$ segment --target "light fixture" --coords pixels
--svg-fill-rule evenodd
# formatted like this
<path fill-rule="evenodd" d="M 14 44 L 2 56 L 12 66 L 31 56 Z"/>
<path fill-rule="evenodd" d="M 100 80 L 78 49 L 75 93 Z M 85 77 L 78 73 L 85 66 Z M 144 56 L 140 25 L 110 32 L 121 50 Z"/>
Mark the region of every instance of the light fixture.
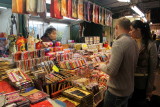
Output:
<path fill-rule="evenodd" d="M 0 9 L 6 9 L 8 8 L 4 7 L 0 6 Z"/>
<path fill-rule="evenodd" d="M 30 20 L 29 19 L 29 24 L 34 25 L 39 25 L 44 23 L 40 21 Z"/>
<path fill-rule="evenodd" d="M 46 0 L 46 4 L 51 4 L 51 0 Z"/>
<path fill-rule="evenodd" d="M 150 26 L 151 25 L 154 23 L 150 22 Z"/>
<path fill-rule="evenodd" d="M 69 25 L 67 24 L 61 23 L 57 23 L 51 22 L 50 25 L 53 26 L 64 26 L 65 27 Z"/>
<path fill-rule="evenodd" d="M 133 18 L 133 16 L 131 15 L 127 16 L 124 17 L 128 18 Z"/>
<path fill-rule="evenodd" d="M 147 19 L 144 17 L 142 17 L 143 21 L 146 22 L 147 22 Z"/>
<path fill-rule="evenodd" d="M 130 0 L 118 0 L 116 1 L 123 2 L 130 2 Z"/>
<path fill-rule="evenodd" d="M 135 11 L 136 13 L 142 17 L 146 16 L 144 14 L 144 12 L 143 14 L 137 6 L 131 6 L 131 9 Z"/>

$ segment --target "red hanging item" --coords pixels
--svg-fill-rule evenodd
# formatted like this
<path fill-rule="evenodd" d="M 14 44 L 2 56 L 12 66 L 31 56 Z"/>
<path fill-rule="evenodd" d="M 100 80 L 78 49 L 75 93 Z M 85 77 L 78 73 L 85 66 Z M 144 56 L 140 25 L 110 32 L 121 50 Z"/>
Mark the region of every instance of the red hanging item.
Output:
<path fill-rule="evenodd" d="M 84 1 L 83 6 L 84 10 L 83 8 L 83 13 L 84 17 L 83 17 L 85 21 L 88 21 L 88 15 L 86 14 L 88 14 L 86 10 L 87 10 L 87 6 L 88 2 L 86 1 Z"/>
<path fill-rule="evenodd" d="M 68 13 L 68 17 L 71 18 L 72 16 L 72 0 L 68 0 L 67 7 L 68 5 L 67 9 Z"/>
<path fill-rule="evenodd" d="M 99 24 L 99 7 L 100 6 L 96 5 L 96 23 Z"/>
<path fill-rule="evenodd" d="M 67 0 L 61 0 L 61 15 L 63 16 L 67 16 Z"/>
<path fill-rule="evenodd" d="M 61 0 L 51 0 L 51 4 L 50 9 L 51 17 L 53 18 L 62 19 L 63 17 L 61 15 Z"/>
<path fill-rule="evenodd" d="M 78 18 L 82 20 L 83 20 L 83 0 L 78 0 Z"/>
<path fill-rule="evenodd" d="M 77 0 L 72 0 L 72 16 L 73 18 L 77 18 L 78 17 L 77 14 L 77 8 L 78 10 L 77 6 L 78 2 L 77 4 Z"/>

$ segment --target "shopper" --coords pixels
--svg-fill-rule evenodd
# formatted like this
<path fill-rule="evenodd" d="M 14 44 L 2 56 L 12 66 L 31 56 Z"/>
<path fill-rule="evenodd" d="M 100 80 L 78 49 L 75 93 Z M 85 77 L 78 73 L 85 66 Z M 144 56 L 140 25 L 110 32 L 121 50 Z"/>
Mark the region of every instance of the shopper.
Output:
<path fill-rule="evenodd" d="M 146 98 L 151 98 L 153 89 L 154 89 L 153 84 L 154 84 L 154 80 L 157 62 L 157 53 L 156 46 L 155 42 L 151 39 L 151 36 L 149 24 L 143 22 L 139 20 L 134 20 L 131 25 L 131 29 L 130 33 L 133 38 L 137 41 L 139 50 L 139 57 L 137 66 L 135 74 L 135 87 L 133 95 L 131 102 L 132 107 L 147 107 L 148 104 L 147 103 Z"/>
<path fill-rule="evenodd" d="M 130 26 L 130 20 L 129 20 L 125 18 L 121 18 L 117 21 L 115 30 L 116 40 L 113 44 L 113 46 L 111 52 L 111 58 L 109 62 L 109 64 L 100 64 L 98 68 L 105 72 L 110 76 L 108 81 L 107 82 L 108 89 L 106 92 L 104 102 L 104 107 L 127 107 L 128 100 L 133 92 L 134 90 L 134 73 L 135 71 L 138 58 L 138 48 L 136 42 L 129 36 Z"/>

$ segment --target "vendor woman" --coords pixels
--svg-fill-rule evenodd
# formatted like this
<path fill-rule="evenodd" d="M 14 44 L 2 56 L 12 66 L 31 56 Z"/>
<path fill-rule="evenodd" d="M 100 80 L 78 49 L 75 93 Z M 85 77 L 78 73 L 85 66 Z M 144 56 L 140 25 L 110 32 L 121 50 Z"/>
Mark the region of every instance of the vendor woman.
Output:
<path fill-rule="evenodd" d="M 53 43 L 53 47 L 56 41 L 57 34 L 56 33 L 56 29 L 53 27 L 51 26 L 47 28 L 44 34 L 41 38 L 42 41 L 44 45 L 44 47 L 48 47 L 45 45 L 45 42 L 52 42 Z"/>

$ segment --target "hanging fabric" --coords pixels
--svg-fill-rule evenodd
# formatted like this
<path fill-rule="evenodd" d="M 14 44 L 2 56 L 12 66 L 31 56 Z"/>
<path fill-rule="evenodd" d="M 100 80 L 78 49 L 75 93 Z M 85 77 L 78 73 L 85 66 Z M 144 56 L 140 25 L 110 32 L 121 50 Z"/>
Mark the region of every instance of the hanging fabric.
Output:
<path fill-rule="evenodd" d="M 37 11 L 38 15 L 42 18 L 45 18 L 46 16 L 47 9 L 46 8 L 46 0 L 37 0 Z"/>
<path fill-rule="evenodd" d="M 26 10 L 26 0 L 12 0 L 12 12 L 15 13 L 23 14 L 27 13 Z"/>
<path fill-rule="evenodd" d="M 72 16 L 72 0 L 68 0 L 67 6 L 67 10 L 68 16 L 70 19 Z"/>
<path fill-rule="evenodd" d="M 102 9 L 103 8 L 99 7 L 99 24 L 102 24 Z"/>
<path fill-rule="evenodd" d="M 78 18 L 82 20 L 83 20 L 83 0 L 78 0 Z"/>
<path fill-rule="evenodd" d="M 99 24 L 99 6 L 97 4 L 95 8 L 96 8 L 96 23 Z"/>
<path fill-rule="evenodd" d="M 61 16 L 61 0 L 51 0 L 51 4 L 50 9 L 51 17 L 59 19 L 60 19 L 64 18 Z"/>
<path fill-rule="evenodd" d="M 27 0 L 26 4 L 26 8 L 27 12 L 35 16 L 39 15 L 37 13 L 37 0 Z"/>
<path fill-rule="evenodd" d="M 112 13 L 110 13 L 109 16 L 109 25 L 111 28 L 112 24 Z"/>
<path fill-rule="evenodd" d="M 96 23 L 96 6 L 97 5 L 93 4 L 93 22 Z"/>
<path fill-rule="evenodd" d="M 109 22 L 110 20 L 109 12 L 107 10 L 107 14 L 106 18 L 107 16 L 106 20 L 107 24 L 106 22 L 107 26 L 111 26 L 109 24 L 111 23 Z"/>
<path fill-rule="evenodd" d="M 92 21 L 93 17 L 93 4 L 90 2 L 88 2 L 89 7 L 88 10 L 88 21 Z"/>
<path fill-rule="evenodd" d="M 84 1 L 83 6 L 84 10 L 83 8 L 83 14 L 84 16 L 83 17 L 85 21 L 88 21 L 88 14 L 86 10 L 87 10 L 87 6 L 88 2 L 86 1 Z"/>
<path fill-rule="evenodd" d="M 104 25 L 105 23 L 105 11 L 103 7 L 102 10 L 102 20 L 101 24 Z"/>
<path fill-rule="evenodd" d="M 61 0 L 61 15 L 63 16 L 67 16 L 67 0 Z"/>
<path fill-rule="evenodd" d="M 77 4 L 77 0 L 72 0 L 72 16 L 73 18 L 77 18 L 77 8 L 78 10 L 77 6 L 78 2 Z"/>
<path fill-rule="evenodd" d="M 105 10 L 105 25 L 107 25 L 108 27 L 107 21 L 108 13 L 106 9 Z"/>

